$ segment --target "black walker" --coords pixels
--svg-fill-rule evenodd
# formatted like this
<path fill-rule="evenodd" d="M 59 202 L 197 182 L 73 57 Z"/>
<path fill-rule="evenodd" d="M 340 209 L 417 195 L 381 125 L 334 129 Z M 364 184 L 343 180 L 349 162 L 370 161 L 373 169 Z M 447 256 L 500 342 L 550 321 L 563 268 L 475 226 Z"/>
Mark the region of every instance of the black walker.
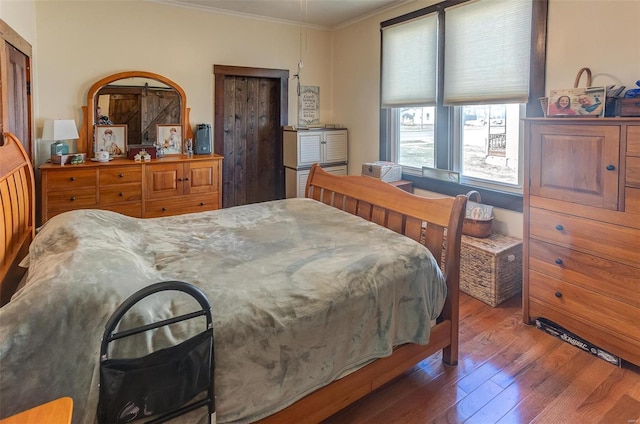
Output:
<path fill-rule="evenodd" d="M 207 405 L 209 424 L 215 413 L 213 335 L 211 308 L 206 296 L 197 288 L 187 283 L 178 281 L 167 281 L 151 285 L 136 292 L 121 304 L 106 323 L 100 351 L 100 389 L 98 409 L 98 420 L 100 424 L 123 423 L 144 419 L 150 419 L 147 423 L 161 423 Z M 108 358 L 108 344 L 116 340 L 201 316 L 206 316 L 206 330 L 176 345 L 155 351 L 143 357 L 130 359 Z M 198 302 L 201 309 L 193 312 L 116 333 L 114 331 L 125 314 L 137 303 L 146 297 L 162 291 L 180 291 L 188 294 Z M 206 391 L 206 398 L 198 396 Z"/>

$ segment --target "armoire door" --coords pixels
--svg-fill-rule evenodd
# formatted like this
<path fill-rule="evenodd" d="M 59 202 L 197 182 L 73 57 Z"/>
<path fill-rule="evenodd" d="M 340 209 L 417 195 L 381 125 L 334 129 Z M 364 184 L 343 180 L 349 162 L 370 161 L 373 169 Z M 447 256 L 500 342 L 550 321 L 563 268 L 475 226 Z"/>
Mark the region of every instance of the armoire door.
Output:
<path fill-rule="evenodd" d="M 228 207 L 284 198 L 284 169 L 282 159 L 282 126 L 287 124 L 288 110 L 288 71 L 267 69 L 221 66 L 216 64 L 214 71 L 216 79 L 214 141 L 214 152 L 224 156 L 222 190 L 223 207 Z"/>

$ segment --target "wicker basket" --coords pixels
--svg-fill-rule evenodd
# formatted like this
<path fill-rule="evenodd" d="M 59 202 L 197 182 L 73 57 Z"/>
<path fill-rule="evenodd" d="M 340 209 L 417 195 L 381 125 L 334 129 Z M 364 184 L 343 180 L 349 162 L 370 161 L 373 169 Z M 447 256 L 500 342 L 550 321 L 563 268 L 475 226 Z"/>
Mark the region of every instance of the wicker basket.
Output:
<path fill-rule="evenodd" d="M 472 190 L 465 195 L 468 197 L 467 208 L 467 215 L 468 217 L 471 209 L 479 207 L 484 210 L 484 214 L 489 216 L 483 216 L 482 219 L 475 219 L 466 217 L 463 221 L 463 229 L 462 227 L 463 234 L 474 237 L 485 238 L 492 234 L 492 225 L 493 219 L 492 206 L 480 205 L 481 200 L 480 193 L 474 190 Z M 477 203 L 470 201 L 474 196 Z"/>

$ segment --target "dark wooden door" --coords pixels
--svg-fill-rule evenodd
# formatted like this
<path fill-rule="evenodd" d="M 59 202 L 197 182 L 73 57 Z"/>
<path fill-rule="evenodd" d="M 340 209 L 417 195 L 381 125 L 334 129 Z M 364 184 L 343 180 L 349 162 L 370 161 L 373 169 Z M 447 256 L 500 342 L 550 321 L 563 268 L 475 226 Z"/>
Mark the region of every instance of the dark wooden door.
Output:
<path fill-rule="evenodd" d="M 1 20 L 0 22 L 0 32 L 2 36 L 0 72 L 2 91 L 2 109 L 0 109 L 2 132 L 10 132 L 16 135 L 33 161 L 33 151 L 31 127 L 30 88 L 31 75 L 30 66 L 31 46 Z"/>
<path fill-rule="evenodd" d="M 217 66 L 213 67 L 216 77 L 214 151 L 224 156 L 223 163 L 223 188 L 222 193 L 223 207 L 228 207 L 284 198 L 284 172 L 282 158 L 282 125 L 286 125 L 288 113 L 287 101 L 288 89 L 288 71 L 265 69 Z"/>

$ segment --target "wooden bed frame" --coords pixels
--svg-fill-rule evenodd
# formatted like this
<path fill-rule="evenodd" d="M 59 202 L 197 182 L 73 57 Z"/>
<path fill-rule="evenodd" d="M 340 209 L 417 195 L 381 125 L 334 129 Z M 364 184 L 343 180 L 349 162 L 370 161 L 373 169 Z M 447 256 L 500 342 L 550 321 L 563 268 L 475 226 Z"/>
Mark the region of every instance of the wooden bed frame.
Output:
<path fill-rule="evenodd" d="M 3 133 L 0 142 L 0 226 L 0 245 L 2 249 L 0 253 L 0 307 L 9 301 L 25 271 L 17 266 L 18 262 L 27 255 L 29 245 L 35 236 L 35 189 L 33 168 L 26 152 L 17 138 L 12 133 Z"/>
<path fill-rule="evenodd" d="M 371 177 L 359 176 L 334 176 L 315 165 L 310 172 L 306 189 L 306 196 L 384 226 L 413 239 L 428 247 L 444 271 L 448 291 L 443 311 L 432 329 L 428 345 L 407 344 L 396 347 L 391 356 L 379 359 L 355 372 L 312 393 L 285 409 L 260 421 L 260 423 L 318 423 L 405 372 L 427 357 L 442 349 L 445 364 L 456 365 L 458 356 L 459 273 L 462 226 L 465 211 L 466 197 L 430 199 L 413 195 Z M 35 234 L 34 193 L 33 167 L 18 140 L 12 134 L 4 133 L 4 145 L 0 144 L 0 192 L 2 196 L 0 218 L 2 252 L 0 256 L 0 279 L 3 296 L 9 299 L 19 280 L 19 273 L 15 272 L 16 265 L 27 253 L 28 246 Z"/>

